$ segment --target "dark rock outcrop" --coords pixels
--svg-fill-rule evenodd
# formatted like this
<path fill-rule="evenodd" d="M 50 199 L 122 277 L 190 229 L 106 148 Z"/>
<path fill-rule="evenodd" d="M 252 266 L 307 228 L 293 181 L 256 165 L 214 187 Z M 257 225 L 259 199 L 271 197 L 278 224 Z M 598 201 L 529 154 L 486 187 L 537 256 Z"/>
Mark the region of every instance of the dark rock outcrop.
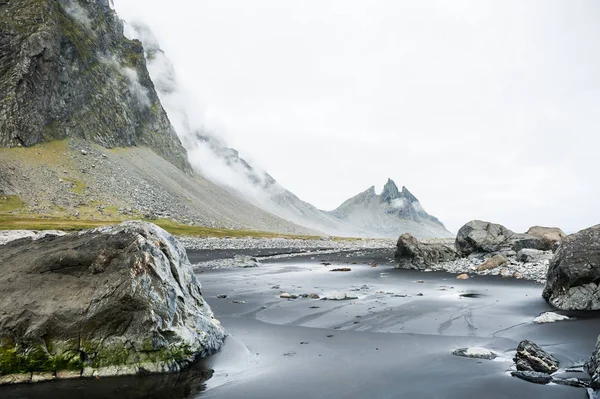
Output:
<path fill-rule="evenodd" d="M 140 222 L 126 222 L 119 225 L 104 227 L 58 237 L 50 236 L 35 240 L 25 238 L 7 243 L 0 253 L 0 383 L 6 383 L 86 376 L 102 376 L 177 371 L 199 358 L 216 352 L 224 341 L 225 333 L 201 295 L 200 285 L 191 269 L 185 250 L 170 234 L 153 224 Z"/>
<path fill-rule="evenodd" d="M 519 343 L 514 360 L 515 361 L 517 370 L 522 371 L 532 371 L 549 374 L 556 372 L 558 369 L 559 361 L 553 356 L 549 354 L 536 344 L 528 340 L 524 340 Z"/>
<path fill-rule="evenodd" d="M 547 281 L 542 296 L 554 307 L 564 310 L 600 310 L 600 293 L 598 287 L 600 280 L 600 224 L 566 237 L 551 260 L 547 276 Z"/>
<path fill-rule="evenodd" d="M 473 220 L 461 227 L 457 235 L 455 243 L 456 250 L 463 256 L 468 256 L 474 253 L 488 253 L 514 251 L 517 252 L 522 249 L 530 248 L 533 249 L 543 249 L 544 245 L 541 239 L 527 234 L 523 234 L 515 233 L 502 225 L 479 220 Z"/>
<path fill-rule="evenodd" d="M 591 377 L 591 381 L 590 386 L 596 390 L 600 390 L 600 335 L 597 340 L 596 345 L 589 360 L 585 363 L 584 367 L 586 371 Z"/>
<path fill-rule="evenodd" d="M 78 1 L 74 0 L 13 0 L 0 2 L 0 147 L 30 146 L 41 142 L 76 137 L 92 141 L 108 148 L 145 145 L 181 169 L 191 171 L 186 154 L 159 100 L 147 70 L 141 42 L 124 38 L 122 23 L 107 0 Z"/>
<path fill-rule="evenodd" d="M 422 270 L 426 269 L 438 263 L 457 259 L 458 255 L 453 249 L 445 245 L 419 242 L 415 237 L 408 233 L 404 233 L 399 238 L 397 244 L 397 249 L 395 253 L 395 258 L 398 263 L 397 268 Z"/>
<path fill-rule="evenodd" d="M 533 226 L 525 233 L 531 236 L 535 237 L 541 240 L 544 248 L 538 248 L 541 250 L 546 250 L 544 251 L 553 250 L 556 245 L 561 243 L 567 235 L 559 228 L 551 227 Z"/>
<path fill-rule="evenodd" d="M 544 385 L 554 381 L 551 375 L 545 373 L 533 371 L 512 371 L 511 375 L 520 379 L 530 382 Z"/>

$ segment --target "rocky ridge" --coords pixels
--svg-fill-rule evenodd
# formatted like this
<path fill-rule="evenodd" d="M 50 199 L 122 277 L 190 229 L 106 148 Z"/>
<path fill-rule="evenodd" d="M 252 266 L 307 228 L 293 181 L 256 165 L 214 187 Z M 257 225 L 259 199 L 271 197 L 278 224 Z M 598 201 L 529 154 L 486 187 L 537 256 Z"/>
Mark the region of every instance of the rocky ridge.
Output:
<path fill-rule="evenodd" d="M 382 205 L 368 210 L 365 219 L 370 217 L 375 221 L 366 224 L 363 218 L 356 218 L 356 209 L 351 211 L 343 205 L 333 212 L 323 211 L 304 201 L 281 185 L 268 173 L 252 165 L 242 158 L 236 150 L 228 147 L 215 133 L 194 125 L 183 101 L 177 101 L 186 96 L 179 84 L 173 67 L 150 28 L 138 22 L 132 22 L 128 35 L 142 41 L 151 77 L 155 83 L 157 91 L 167 111 L 177 123 L 177 131 L 188 153 L 193 167 L 216 184 L 261 208 L 279 217 L 310 229 L 319 231 L 332 235 L 362 237 L 382 237 L 395 238 L 399 233 L 408 232 L 420 237 L 447 237 L 451 235 L 437 219 L 429 215 L 424 211 L 415 197 L 404 187 L 401 193 L 390 179 L 386 185 L 382 194 Z M 213 173 L 216 164 L 218 169 L 225 169 L 228 173 Z M 402 206 L 398 206 L 403 200 L 407 202 Z"/>
<path fill-rule="evenodd" d="M 373 187 L 349 199 L 329 214 L 349 224 L 367 231 L 372 231 L 382 237 L 396 237 L 403 233 L 409 233 L 418 238 L 447 238 L 453 236 L 438 219 L 428 214 L 414 195 L 403 186 L 401 191 L 392 180 L 388 179 L 381 194 L 377 195 Z"/>
<path fill-rule="evenodd" d="M 141 43 L 124 37 L 122 23 L 107 0 L 81 1 L 76 0 L 42 1 L 12 0 L 0 3 L 0 94 L 0 146 L 29 146 L 42 142 L 73 137 L 82 138 L 109 148 L 145 145 L 182 170 L 191 171 L 186 154 L 157 96 L 147 70 Z"/>

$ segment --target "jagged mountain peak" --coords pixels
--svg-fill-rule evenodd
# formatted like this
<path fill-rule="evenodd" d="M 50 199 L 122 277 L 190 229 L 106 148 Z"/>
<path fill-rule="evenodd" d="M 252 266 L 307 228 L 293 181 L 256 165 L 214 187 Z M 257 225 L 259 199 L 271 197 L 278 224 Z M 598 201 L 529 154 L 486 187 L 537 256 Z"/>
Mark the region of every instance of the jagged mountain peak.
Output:
<path fill-rule="evenodd" d="M 373 186 L 367 190 L 349 199 L 333 211 L 331 214 L 343 221 L 367 231 L 371 231 L 381 236 L 395 237 L 399 234 L 406 232 L 422 237 L 447 237 L 452 236 L 438 219 L 428 214 L 423 208 L 416 197 L 403 185 L 400 191 L 395 182 L 389 177 L 380 195 L 376 194 Z"/>
<path fill-rule="evenodd" d="M 383 190 L 381 194 L 381 202 L 384 202 L 389 203 L 393 200 L 399 198 L 400 196 L 399 190 L 394 181 L 389 178 L 387 182 L 384 186 Z"/>

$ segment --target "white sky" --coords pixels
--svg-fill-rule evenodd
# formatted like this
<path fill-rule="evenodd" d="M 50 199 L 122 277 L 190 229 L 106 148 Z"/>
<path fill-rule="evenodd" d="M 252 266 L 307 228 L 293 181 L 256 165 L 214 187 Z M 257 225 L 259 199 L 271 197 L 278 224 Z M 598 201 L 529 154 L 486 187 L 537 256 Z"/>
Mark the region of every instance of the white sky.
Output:
<path fill-rule="evenodd" d="M 441 219 L 452 232 L 475 217 L 499 223 L 520 232 L 535 224 L 559 226 L 569 233 L 600 223 L 600 135 L 600 3 L 594 0 L 401 1 L 349 0 L 198 0 L 114 0 L 117 12 L 126 20 L 138 19 L 150 25 L 175 67 L 181 84 L 193 95 L 199 117 L 250 162 L 258 165 L 302 199 L 328 211 L 373 184 L 380 190 L 388 177 L 407 187 L 418 197 L 426 210 Z"/>

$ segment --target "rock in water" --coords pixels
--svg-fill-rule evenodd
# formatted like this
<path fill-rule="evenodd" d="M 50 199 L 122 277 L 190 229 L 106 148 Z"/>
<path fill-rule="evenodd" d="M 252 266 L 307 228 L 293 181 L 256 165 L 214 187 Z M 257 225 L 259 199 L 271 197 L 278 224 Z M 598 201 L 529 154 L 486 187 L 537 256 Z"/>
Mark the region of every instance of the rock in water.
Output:
<path fill-rule="evenodd" d="M 600 279 L 600 224 L 566 237 L 551 260 L 547 275 L 547 281 L 542 296 L 554 307 L 564 310 L 600 310 L 600 294 L 598 290 L 598 283 Z"/>
<path fill-rule="evenodd" d="M 559 228 L 551 227 L 533 226 L 525 233 L 538 238 L 542 240 L 544 247 L 539 249 L 548 251 L 553 249 L 556 244 L 560 244 L 566 237 L 566 234 Z"/>
<path fill-rule="evenodd" d="M 497 356 L 495 353 L 486 348 L 480 348 L 477 347 L 473 348 L 461 348 L 457 349 L 452 352 L 453 355 L 472 358 L 492 360 L 496 358 Z"/>
<path fill-rule="evenodd" d="M 533 371 L 512 371 L 511 375 L 520 379 L 530 382 L 544 385 L 549 383 L 553 381 L 553 377 L 550 375 L 545 373 Z"/>
<path fill-rule="evenodd" d="M 201 296 L 200 285 L 193 273 L 184 248 L 167 232 L 153 224 L 140 222 L 126 222 L 119 225 L 103 227 L 59 237 L 51 236 L 37 240 L 23 239 L 7 243 L 0 252 L 0 310 L 0 383 L 29 381 L 34 373 L 72 377 L 125 375 L 143 372 L 166 372 L 177 371 L 199 358 L 216 352 L 223 344 L 226 334 Z"/>
<path fill-rule="evenodd" d="M 562 315 L 552 312 L 545 312 L 533 319 L 533 323 L 538 324 L 553 323 L 559 321 L 569 320 L 571 319 L 567 316 Z"/>
<path fill-rule="evenodd" d="M 589 360 L 585 363 L 584 368 L 591 377 L 591 381 L 590 385 L 593 389 L 598 390 L 600 389 L 600 336 L 599 336 L 595 347 Z"/>
<path fill-rule="evenodd" d="M 527 340 L 523 340 L 518 344 L 515 360 L 517 370 L 522 371 L 533 371 L 550 374 L 556 372 L 558 369 L 559 361 L 553 356 L 549 354 L 536 344 Z"/>
<path fill-rule="evenodd" d="M 419 242 L 415 237 L 408 233 L 404 233 L 399 238 L 397 244 L 397 249 L 395 253 L 395 258 L 398 262 L 398 268 L 409 269 L 424 270 L 438 263 L 458 259 L 458 254 L 451 248 L 442 244 L 432 244 Z"/>

